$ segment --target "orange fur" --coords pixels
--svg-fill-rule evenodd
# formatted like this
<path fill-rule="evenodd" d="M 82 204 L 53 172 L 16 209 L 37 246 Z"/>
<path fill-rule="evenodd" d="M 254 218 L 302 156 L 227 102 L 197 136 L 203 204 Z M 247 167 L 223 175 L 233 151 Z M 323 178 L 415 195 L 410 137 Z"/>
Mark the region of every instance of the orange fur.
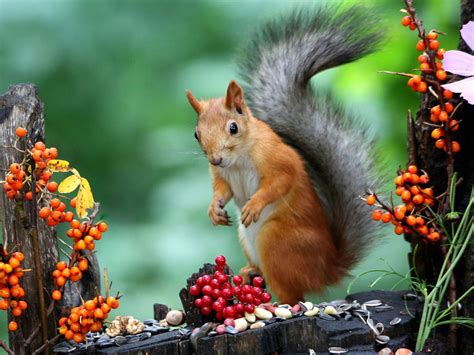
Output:
<path fill-rule="evenodd" d="M 250 264 L 241 270 L 244 274 L 253 271 L 261 271 L 268 285 L 281 302 L 293 304 L 302 299 L 307 291 L 321 291 L 323 287 L 338 282 L 345 274 L 345 269 L 338 261 L 337 251 L 332 239 L 326 217 L 305 169 L 303 160 L 295 150 L 286 144 L 268 125 L 252 116 L 243 98 L 243 92 L 235 82 L 231 82 L 225 98 L 199 102 L 189 92 L 188 99 L 199 115 L 197 129 L 200 145 L 212 164 L 219 162 L 216 166 L 211 165 L 214 195 L 209 210 L 209 216 L 214 224 L 228 224 L 228 219 L 223 207 L 233 196 L 240 199 L 241 221 L 246 227 L 258 222 L 264 210 L 268 211 L 264 221 L 257 232 L 255 244 L 240 242 Z M 247 179 L 251 182 L 253 166 L 258 177 L 258 188 L 248 200 L 242 202 L 242 196 L 236 196 L 228 176 L 244 174 L 239 181 Z M 233 122 L 239 127 L 239 133 L 233 135 L 229 134 L 229 126 Z M 258 259 L 258 265 L 251 258 Z"/>

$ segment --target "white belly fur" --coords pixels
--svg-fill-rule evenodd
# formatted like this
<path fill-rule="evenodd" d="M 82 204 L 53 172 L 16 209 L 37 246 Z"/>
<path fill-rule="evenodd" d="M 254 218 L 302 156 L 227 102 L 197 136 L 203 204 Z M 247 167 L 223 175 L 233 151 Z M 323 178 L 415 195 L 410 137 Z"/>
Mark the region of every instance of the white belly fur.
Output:
<path fill-rule="evenodd" d="M 239 238 L 247 253 L 251 261 L 255 266 L 259 267 L 259 258 L 257 250 L 257 236 L 260 229 L 274 209 L 272 204 L 266 206 L 262 212 L 257 222 L 253 222 L 246 228 L 240 221 L 240 212 L 249 199 L 255 194 L 259 187 L 260 179 L 256 170 L 250 160 L 244 159 L 247 161 L 236 166 L 232 166 L 227 168 L 220 168 L 219 173 L 223 179 L 227 181 L 231 187 L 234 196 L 234 200 L 238 208 L 239 214 Z"/>

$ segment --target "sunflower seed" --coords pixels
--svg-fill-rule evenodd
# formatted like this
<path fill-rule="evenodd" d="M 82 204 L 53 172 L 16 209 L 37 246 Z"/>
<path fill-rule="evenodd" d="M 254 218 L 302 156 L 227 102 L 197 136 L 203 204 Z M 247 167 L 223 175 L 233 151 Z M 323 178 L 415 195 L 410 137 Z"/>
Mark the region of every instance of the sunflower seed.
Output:
<path fill-rule="evenodd" d="M 390 337 L 383 335 L 377 335 L 375 339 L 377 343 L 384 345 L 388 343 L 390 341 Z"/>
<path fill-rule="evenodd" d="M 320 318 L 325 320 L 332 321 L 336 320 L 337 319 L 332 316 L 325 314 L 327 313 L 320 312 L 319 315 Z"/>
<path fill-rule="evenodd" d="M 333 306 L 327 305 L 329 306 L 325 307 L 324 312 L 325 314 L 332 315 L 337 315 L 338 312 L 337 311 Z"/>
<path fill-rule="evenodd" d="M 401 322 L 401 318 L 397 317 L 396 317 L 390 321 L 390 325 L 393 326 L 394 326 L 400 323 Z"/>
<path fill-rule="evenodd" d="M 392 310 L 394 307 L 387 305 L 383 305 L 375 307 L 375 311 L 377 312 L 381 312 L 385 311 Z"/>
<path fill-rule="evenodd" d="M 329 353 L 332 354 L 338 354 L 347 353 L 348 351 L 347 349 L 340 347 L 331 347 L 329 348 L 328 349 Z"/>
<path fill-rule="evenodd" d="M 380 300 L 372 300 L 365 302 L 362 304 L 368 307 L 374 307 L 382 305 L 384 303 Z"/>

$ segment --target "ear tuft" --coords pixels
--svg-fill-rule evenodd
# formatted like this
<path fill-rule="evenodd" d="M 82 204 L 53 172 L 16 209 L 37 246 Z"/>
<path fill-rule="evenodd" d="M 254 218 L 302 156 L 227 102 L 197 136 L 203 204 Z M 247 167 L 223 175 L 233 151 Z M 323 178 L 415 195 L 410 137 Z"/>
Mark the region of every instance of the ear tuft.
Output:
<path fill-rule="evenodd" d="M 187 90 L 186 93 L 188 100 L 191 105 L 198 115 L 199 114 L 202 112 L 202 106 L 200 102 L 195 98 L 191 92 L 192 91 Z"/>
<path fill-rule="evenodd" d="M 240 112 L 242 111 L 242 107 L 244 104 L 243 90 L 242 89 L 237 83 L 237 82 L 233 80 L 229 83 L 225 100 L 225 105 L 228 109 L 235 108 Z"/>

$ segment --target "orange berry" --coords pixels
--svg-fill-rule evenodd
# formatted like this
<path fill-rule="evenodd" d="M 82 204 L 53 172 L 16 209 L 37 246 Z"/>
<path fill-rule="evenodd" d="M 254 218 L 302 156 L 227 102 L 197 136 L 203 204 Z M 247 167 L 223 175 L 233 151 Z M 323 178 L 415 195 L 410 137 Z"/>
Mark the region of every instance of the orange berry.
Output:
<path fill-rule="evenodd" d="M 63 219 L 63 213 L 59 211 L 56 210 L 52 212 L 51 217 L 53 219 L 58 222 L 61 222 Z"/>
<path fill-rule="evenodd" d="M 91 325 L 90 330 L 92 332 L 99 332 L 102 328 L 102 322 L 98 321 L 95 322 Z"/>
<path fill-rule="evenodd" d="M 414 80 L 412 76 L 407 82 L 407 84 L 408 86 L 413 88 L 416 92 L 416 85 L 417 85 Z"/>
<path fill-rule="evenodd" d="M 453 107 L 452 103 L 448 102 L 446 103 L 445 104 L 445 110 L 447 113 L 451 113 L 454 109 L 454 105 Z"/>
<path fill-rule="evenodd" d="M 447 75 L 445 71 L 441 69 L 436 71 L 436 76 L 440 81 L 444 81 L 446 79 Z"/>
<path fill-rule="evenodd" d="M 71 275 L 76 275 L 81 274 L 81 273 L 80 269 L 76 266 L 72 266 L 74 267 L 71 267 Z"/>
<path fill-rule="evenodd" d="M 107 231 L 108 229 L 108 225 L 104 222 L 100 222 L 97 227 L 98 227 L 99 231 L 102 232 L 102 233 Z"/>
<path fill-rule="evenodd" d="M 426 49 L 425 46 L 425 45 L 423 40 L 419 40 L 416 45 L 416 49 L 419 51 L 424 51 Z"/>
<path fill-rule="evenodd" d="M 426 82 L 422 81 L 418 86 L 418 92 L 423 93 L 425 93 L 427 90 L 427 86 Z"/>
<path fill-rule="evenodd" d="M 46 149 L 46 145 L 41 141 L 39 141 L 35 143 L 34 148 L 38 150 L 43 151 Z"/>
<path fill-rule="evenodd" d="M 9 306 L 9 304 L 7 300 L 6 299 L 2 299 L 1 301 L 0 299 L 0 310 L 7 310 Z"/>
<path fill-rule="evenodd" d="M 446 141 L 443 139 L 438 139 L 435 143 L 435 147 L 439 149 L 442 149 L 446 147 Z"/>
<path fill-rule="evenodd" d="M 108 314 L 110 312 L 111 308 L 107 303 L 102 303 L 100 307 L 104 314 Z"/>
<path fill-rule="evenodd" d="M 428 175 L 424 175 L 420 176 L 420 183 L 425 184 L 427 184 L 429 182 L 429 178 Z"/>
<path fill-rule="evenodd" d="M 71 270 L 69 268 L 65 268 L 61 273 L 61 277 L 62 276 L 66 278 L 69 278 L 71 274 Z"/>
<path fill-rule="evenodd" d="M 436 115 L 431 114 L 430 117 L 430 121 L 434 123 L 438 123 L 439 121 L 438 116 Z"/>
<path fill-rule="evenodd" d="M 61 202 L 57 208 L 55 209 L 58 211 L 64 212 L 65 211 L 67 207 L 65 203 Z"/>
<path fill-rule="evenodd" d="M 432 71 L 431 70 L 430 64 L 425 62 L 426 63 L 421 63 L 420 66 L 421 71 L 426 72 Z"/>
<path fill-rule="evenodd" d="M 81 333 L 75 333 L 72 338 L 74 342 L 78 343 L 82 343 L 85 339 L 85 335 Z"/>
<path fill-rule="evenodd" d="M 13 257 L 10 257 L 9 262 L 10 266 L 15 269 L 16 268 L 20 266 L 20 262 L 17 258 Z"/>
<path fill-rule="evenodd" d="M 367 205 L 371 205 L 375 204 L 376 200 L 375 196 L 373 195 L 369 195 L 366 197 L 366 201 Z"/>
<path fill-rule="evenodd" d="M 77 313 L 72 313 L 72 310 L 71 313 L 69 317 L 70 321 L 73 323 L 75 323 L 79 321 L 80 317 L 81 316 Z"/>
<path fill-rule="evenodd" d="M 399 175 L 400 176 L 395 177 L 394 182 L 395 184 L 399 186 L 402 185 L 403 185 L 403 177 Z"/>
<path fill-rule="evenodd" d="M 423 235 L 427 235 L 428 233 L 428 228 L 425 224 L 424 226 L 418 227 L 417 230 L 418 233 Z"/>
<path fill-rule="evenodd" d="M 399 235 L 403 234 L 404 230 L 403 226 L 401 226 L 397 225 L 394 229 L 395 234 Z"/>
<path fill-rule="evenodd" d="M 44 207 L 40 209 L 39 214 L 40 218 L 45 219 L 50 216 L 51 212 L 51 209 L 47 207 Z"/>
<path fill-rule="evenodd" d="M 96 308 L 96 304 L 93 300 L 89 300 L 84 303 L 84 306 L 87 311 L 88 310 L 92 310 Z"/>
<path fill-rule="evenodd" d="M 418 56 L 418 62 L 420 63 L 424 63 L 428 62 L 429 58 L 424 54 L 422 54 Z"/>
<path fill-rule="evenodd" d="M 391 221 L 392 219 L 392 214 L 389 212 L 385 212 L 384 214 L 383 212 L 382 218 L 382 222 L 387 223 Z M 112 305 L 111 307 L 113 308 Z"/>
<path fill-rule="evenodd" d="M 445 111 L 441 111 L 438 117 L 441 122 L 445 122 L 448 121 L 449 116 L 447 112 Z"/>
<path fill-rule="evenodd" d="M 78 267 L 80 270 L 81 271 L 86 271 L 88 268 L 88 260 L 84 258 L 80 259 L 78 263 Z"/>
<path fill-rule="evenodd" d="M 77 220 L 72 220 L 70 223 L 71 228 L 75 229 L 79 229 L 80 227 L 80 222 Z"/>
<path fill-rule="evenodd" d="M 418 184 L 419 180 L 419 176 L 416 174 L 412 174 L 411 179 L 411 183 L 414 184 Z"/>
<path fill-rule="evenodd" d="M 20 300 L 19 302 L 18 300 L 18 305 L 22 310 L 26 310 L 28 307 L 28 303 L 26 301 Z"/>
<path fill-rule="evenodd" d="M 61 203 L 61 201 L 59 199 L 55 198 L 50 201 L 50 205 L 53 209 L 57 209 Z"/>
<path fill-rule="evenodd" d="M 421 76 L 419 75 L 414 75 L 412 78 L 414 83 L 417 85 L 421 83 Z"/>
<path fill-rule="evenodd" d="M 61 326 L 65 325 L 67 321 L 67 317 L 61 317 L 59 320 L 58 324 Z"/>
<path fill-rule="evenodd" d="M 404 26 L 408 26 L 413 23 L 412 22 L 412 21 L 410 16 L 404 16 L 401 20 L 401 24 Z"/>
<path fill-rule="evenodd" d="M 21 170 L 21 165 L 17 163 L 12 163 L 9 168 L 10 172 L 13 174 L 18 174 Z"/>
<path fill-rule="evenodd" d="M 439 45 L 439 41 L 435 40 L 431 40 L 429 43 L 429 45 L 430 49 L 435 50 L 437 50 L 438 49 L 440 44 Z"/>
<path fill-rule="evenodd" d="M 72 340 L 75 334 L 72 330 L 67 330 L 65 334 L 64 335 L 66 340 Z"/>
<path fill-rule="evenodd" d="M 415 23 L 411 23 L 409 26 L 410 30 L 412 30 L 412 31 L 416 29 L 417 28 Z"/>
<path fill-rule="evenodd" d="M 437 105 L 431 108 L 431 114 L 438 116 L 440 114 L 441 110 L 440 106 L 438 105 Z"/>
<path fill-rule="evenodd" d="M 408 202 L 405 204 L 407 211 L 411 212 L 414 208 L 415 207 L 413 203 L 412 202 Z"/>
<path fill-rule="evenodd" d="M 434 193 L 432 188 L 426 188 L 421 191 L 426 195 L 431 196 L 433 196 Z"/>
<path fill-rule="evenodd" d="M 417 167 L 414 165 L 410 165 L 409 167 L 408 165 L 407 171 L 412 174 L 416 174 L 418 171 Z"/>
<path fill-rule="evenodd" d="M 106 300 L 107 305 L 108 305 L 113 309 L 115 309 L 119 307 L 119 301 L 114 297 L 108 297 Z M 386 212 L 390 215 L 390 219 L 391 218 L 391 214 L 388 212 Z"/>
<path fill-rule="evenodd" d="M 82 237 L 82 233 L 80 229 L 74 228 L 73 231 L 73 236 L 74 238 L 78 238 Z"/>
<path fill-rule="evenodd" d="M 64 286 L 64 285 L 66 282 L 66 278 L 62 277 L 64 276 L 59 276 L 56 280 L 56 284 L 60 287 Z"/>
<path fill-rule="evenodd" d="M 87 243 L 86 247 L 89 251 L 93 251 L 95 247 L 95 243 L 93 242 L 92 242 L 88 244 Z"/>
<path fill-rule="evenodd" d="M 416 223 L 421 226 L 422 225 L 426 224 L 425 223 L 425 221 L 422 217 L 418 216 L 417 218 L 416 216 Z"/>
<path fill-rule="evenodd" d="M 412 215 L 410 215 L 406 217 L 405 221 L 408 225 L 413 226 L 417 225 L 416 224 L 416 218 Z"/>
<path fill-rule="evenodd" d="M 431 133 L 431 137 L 434 139 L 438 139 L 442 137 L 443 135 L 444 137 L 444 133 L 443 129 L 439 128 L 434 129 Z"/>
<path fill-rule="evenodd" d="M 51 192 L 53 193 L 57 191 L 58 185 L 58 183 L 54 181 L 47 183 L 47 189 Z"/>
<path fill-rule="evenodd" d="M 453 97 L 453 93 L 449 90 L 445 89 L 443 92 L 443 97 L 448 100 L 452 98 Z"/>
<path fill-rule="evenodd" d="M 86 248 L 86 244 L 84 240 L 80 239 L 82 240 L 78 240 L 74 245 L 74 249 L 77 250 L 84 250 Z"/>
<path fill-rule="evenodd" d="M 60 261 L 56 264 L 56 268 L 60 271 L 62 271 L 67 268 L 67 266 L 66 262 L 62 261 Z"/>
<path fill-rule="evenodd" d="M 57 290 L 54 290 L 52 293 L 52 299 L 56 301 L 57 301 L 61 300 L 62 296 L 62 295 L 61 291 Z"/>
<path fill-rule="evenodd" d="M 22 313 L 23 313 L 21 308 L 17 306 L 18 307 L 14 307 L 11 311 L 12 315 L 15 317 L 20 317 Z"/>
<path fill-rule="evenodd" d="M 50 148 L 49 149 L 49 154 L 51 159 L 56 159 L 58 155 L 58 151 L 57 148 L 53 147 L 52 147 Z"/>
<path fill-rule="evenodd" d="M 459 128 L 459 122 L 456 120 L 453 119 L 449 121 L 449 126 L 451 131 L 457 131 Z"/>
<path fill-rule="evenodd" d="M 437 33 L 436 33 L 432 31 L 430 31 L 427 36 L 429 40 L 433 40 L 437 39 Z"/>
<path fill-rule="evenodd" d="M 436 58 L 442 60 L 444 57 L 445 51 L 446 53 L 445 49 L 440 49 L 438 50 L 437 50 L 436 54 Z"/>
<path fill-rule="evenodd" d="M 415 204 L 419 204 L 423 203 L 424 199 L 425 198 L 421 195 L 415 195 L 412 199 L 413 203 Z"/>
<path fill-rule="evenodd" d="M 410 191 L 406 190 L 401 194 L 401 197 L 404 202 L 405 201 L 409 201 L 411 197 L 411 195 Z"/>
<path fill-rule="evenodd" d="M 10 286 L 14 286 L 19 284 L 19 280 L 18 276 L 14 275 L 10 275 L 8 278 L 8 284 L 9 282 Z"/>
<path fill-rule="evenodd" d="M 9 321 L 8 327 L 9 331 L 14 332 L 17 330 L 18 330 L 18 325 L 16 321 L 11 321 L 10 323 Z"/>
<path fill-rule="evenodd" d="M 95 240 L 94 239 L 92 236 L 88 235 L 84 237 L 84 241 L 86 244 L 86 245 L 91 243 Z"/>
<path fill-rule="evenodd" d="M 440 238 L 440 234 L 437 232 L 433 232 L 429 234 L 428 234 L 427 238 L 432 242 L 437 242 Z"/>
<path fill-rule="evenodd" d="M 74 216 L 73 212 L 69 211 L 67 211 L 64 215 L 64 221 L 67 222 L 71 222 L 73 220 Z"/>
<path fill-rule="evenodd" d="M 382 217 L 382 211 L 380 210 L 374 210 L 372 214 L 372 218 L 377 221 L 381 219 Z"/>
<path fill-rule="evenodd" d="M 101 308 L 98 308 L 94 310 L 94 317 L 97 319 L 103 319 L 104 317 L 104 313 Z"/>
<path fill-rule="evenodd" d="M 17 127 L 15 131 L 16 135 L 20 138 L 24 137 L 27 133 L 26 129 L 22 127 Z"/>
<path fill-rule="evenodd" d="M 71 199 L 70 204 L 71 208 L 76 208 L 77 202 L 77 197 L 75 197 Z"/>
<path fill-rule="evenodd" d="M 459 152 L 461 148 L 459 143 L 457 141 L 453 141 L 452 144 L 451 149 L 453 153 L 455 153 Z"/>

